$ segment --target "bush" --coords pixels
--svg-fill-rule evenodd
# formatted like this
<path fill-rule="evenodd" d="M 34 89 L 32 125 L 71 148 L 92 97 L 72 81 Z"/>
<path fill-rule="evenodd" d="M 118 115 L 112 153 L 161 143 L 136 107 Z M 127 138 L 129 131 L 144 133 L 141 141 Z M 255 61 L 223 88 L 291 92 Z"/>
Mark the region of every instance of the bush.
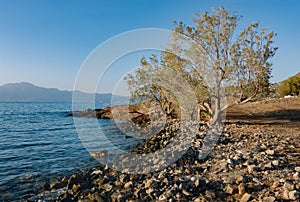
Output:
<path fill-rule="evenodd" d="M 292 95 L 292 96 L 296 96 L 300 95 L 300 73 L 296 75 L 287 79 L 287 80 L 282 81 L 279 85 L 278 92 L 281 96 Z"/>

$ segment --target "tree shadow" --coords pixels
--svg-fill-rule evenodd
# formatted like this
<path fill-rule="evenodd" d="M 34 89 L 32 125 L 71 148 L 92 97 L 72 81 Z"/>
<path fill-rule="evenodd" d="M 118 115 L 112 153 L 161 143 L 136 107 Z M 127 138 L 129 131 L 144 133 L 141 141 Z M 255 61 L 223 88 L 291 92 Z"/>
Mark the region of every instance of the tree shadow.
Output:
<path fill-rule="evenodd" d="M 291 109 L 286 109 L 284 110 L 278 110 L 267 112 L 259 113 L 261 112 L 255 113 L 249 113 L 249 114 L 238 112 L 228 112 L 227 115 L 227 120 L 230 120 L 231 123 L 251 124 L 264 125 L 264 124 L 275 125 L 286 123 L 293 123 L 300 124 L 300 109 L 295 109 L 297 110 Z"/>

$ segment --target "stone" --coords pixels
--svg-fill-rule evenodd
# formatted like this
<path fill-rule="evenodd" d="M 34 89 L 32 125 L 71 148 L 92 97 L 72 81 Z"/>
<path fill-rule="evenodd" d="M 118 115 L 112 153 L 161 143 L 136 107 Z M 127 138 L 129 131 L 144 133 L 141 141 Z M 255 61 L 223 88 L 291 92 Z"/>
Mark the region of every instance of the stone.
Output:
<path fill-rule="evenodd" d="M 279 161 L 277 160 L 273 160 L 272 163 L 273 166 L 278 166 L 279 165 Z"/>
<path fill-rule="evenodd" d="M 282 194 L 282 198 L 285 200 L 289 200 L 289 191 L 288 190 L 284 190 Z"/>
<path fill-rule="evenodd" d="M 289 199 L 291 200 L 295 200 L 300 199 L 300 192 L 299 192 L 295 190 L 291 191 L 289 193 Z"/>
<path fill-rule="evenodd" d="M 40 189 L 40 190 L 45 191 L 50 189 L 50 184 L 46 182 L 45 182 Z"/>
<path fill-rule="evenodd" d="M 94 201 L 99 202 L 103 202 L 103 200 L 99 194 L 100 193 L 97 192 L 93 193 L 89 193 L 88 197 L 89 199 L 90 200 L 96 202 Z"/>
<path fill-rule="evenodd" d="M 246 187 L 244 183 L 241 183 L 238 187 L 238 194 L 242 196 L 243 195 L 244 195 L 246 191 L 245 192 L 246 188 Z"/>
<path fill-rule="evenodd" d="M 245 193 L 240 200 L 240 202 L 248 202 L 250 199 L 251 198 L 251 194 Z"/>
<path fill-rule="evenodd" d="M 192 194 L 185 190 L 182 190 L 182 193 L 187 196 L 191 196 Z"/>
<path fill-rule="evenodd" d="M 227 158 L 227 163 L 231 165 L 235 164 L 234 163 L 234 161 L 233 160 L 229 158 L 228 160 Z"/>
<path fill-rule="evenodd" d="M 80 184 L 74 184 L 72 188 L 72 193 L 73 195 L 77 195 L 80 190 L 81 187 Z"/>
<path fill-rule="evenodd" d="M 146 181 L 145 184 L 145 188 L 149 188 L 150 187 L 153 180 L 151 179 L 150 179 Z"/>
<path fill-rule="evenodd" d="M 280 186 L 280 183 L 281 182 L 277 181 L 273 183 L 271 187 L 272 188 L 276 188 Z"/>
<path fill-rule="evenodd" d="M 300 178 L 300 174 L 297 172 L 293 174 L 293 178 L 296 180 L 298 180 Z"/>
<path fill-rule="evenodd" d="M 273 202 L 277 199 L 276 198 L 271 196 L 269 197 L 265 197 L 263 200 L 263 202 Z"/>
<path fill-rule="evenodd" d="M 283 186 L 284 190 L 286 190 L 290 191 L 294 190 L 294 184 L 293 184 L 290 182 L 288 182 L 286 181 Z"/>
<path fill-rule="evenodd" d="M 124 188 L 126 189 L 132 186 L 132 181 L 130 181 L 124 184 Z"/>
<path fill-rule="evenodd" d="M 159 200 L 162 201 L 166 201 L 167 199 L 167 197 L 163 194 L 162 193 L 159 197 Z"/>
<path fill-rule="evenodd" d="M 296 167 L 295 168 L 294 170 L 297 172 L 300 172 L 300 167 L 298 166 Z"/>
<path fill-rule="evenodd" d="M 268 149 L 267 151 L 266 149 L 266 154 L 271 155 L 271 156 L 275 154 L 275 151 L 273 150 Z"/>
<path fill-rule="evenodd" d="M 50 189 L 57 189 L 65 187 L 65 184 L 58 180 L 55 181 L 50 184 Z"/>
<path fill-rule="evenodd" d="M 236 182 L 238 183 L 245 182 L 246 181 L 244 176 L 240 175 L 239 174 L 236 178 Z"/>
<path fill-rule="evenodd" d="M 256 170 L 256 166 L 254 165 L 248 165 L 247 168 L 248 169 L 248 173 L 250 173 L 250 174 L 254 172 Z"/>
<path fill-rule="evenodd" d="M 67 185 L 68 183 L 68 178 L 65 176 L 64 176 L 61 181 L 63 184 Z"/>
<path fill-rule="evenodd" d="M 263 167 L 268 168 L 272 168 L 272 163 L 270 162 L 264 165 L 266 166 Z"/>
<path fill-rule="evenodd" d="M 231 185 L 227 185 L 225 189 L 225 192 L 228 194 L 232 195 L 234 190 L 232 186 Z"/>

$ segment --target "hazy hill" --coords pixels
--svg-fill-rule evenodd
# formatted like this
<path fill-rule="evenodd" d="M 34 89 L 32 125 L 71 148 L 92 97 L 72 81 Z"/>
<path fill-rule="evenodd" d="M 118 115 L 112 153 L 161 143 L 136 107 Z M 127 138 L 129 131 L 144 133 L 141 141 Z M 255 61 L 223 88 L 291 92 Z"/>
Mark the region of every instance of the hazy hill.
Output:
<path fill-rule="evenodd" d="M 73 91 L 62 91 L 55 88 L 45 88 L 33 85 L 33 84 L 25 82 L 19 83 L 11 83 L 0 86 L 0 102 L 72 102 L 72 97 Z M 93 101 L 94 94 L 84 93 L 79 91 L 75 91 L 76 94 L 80 101 Z M 110 103 L 113 94 L 96 94 L 96 102 Z M 118 96 L 114 95 L 114 99 L 121 103 L 127 101 L 128 97 Z"/>

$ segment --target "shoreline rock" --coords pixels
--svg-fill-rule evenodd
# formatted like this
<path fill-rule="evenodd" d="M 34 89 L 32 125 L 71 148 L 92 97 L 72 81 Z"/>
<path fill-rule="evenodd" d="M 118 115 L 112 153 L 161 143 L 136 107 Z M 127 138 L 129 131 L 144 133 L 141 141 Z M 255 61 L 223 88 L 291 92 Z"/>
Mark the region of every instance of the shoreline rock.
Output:
<path fill-rule="evenodd" d="M 45 191 L 50 193 L 55 191 L 55 188 L 64 187 L 57 190 L 65 190 L 63 194 L 52 200 L 55 201 L 159 201 L 269 201 L 299 200 L 300 179 L 295 177 L 299 170 L 299 132 L 292 136 L 288 135 L 284 136 L 272 128 L 253 125 L 243 125 L 232 123 L 227 123 L 224 128 L 224 134 L 220 138 L 212 153 L 205 159 L 198 159 L 198 148 L 196 142 L 201 141 L 201 136 L 195 139 L 192 147 L 179 159 L 174 163 L 160 171 L 147 174 L 135 174 L 123 173 L 112 169 L 106 166 L 102 166 L 85 171 L 74 173 L 71 177 L 58 180 L 52 183 L 52 189 L 48 186 L 44 187 Z M 276 166 L 264 166 L 267 164 L 276 161 L 281 162 Z M 33 196 L 29 201 L 35 201 Z M 249 173 L 249 165 L 252 169 Z M 294 154 L 298 152 L 298 156 Z"/>

